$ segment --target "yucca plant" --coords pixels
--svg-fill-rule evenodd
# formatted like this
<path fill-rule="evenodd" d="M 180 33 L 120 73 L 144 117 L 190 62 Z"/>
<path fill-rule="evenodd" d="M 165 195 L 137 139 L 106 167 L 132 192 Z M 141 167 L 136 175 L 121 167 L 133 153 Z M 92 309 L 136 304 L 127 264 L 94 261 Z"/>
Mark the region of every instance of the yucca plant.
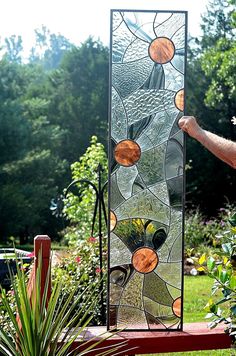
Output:
<path fill-rule="evenodd" d="M 5 290 L 1 288 L 1 302 L 13 327 L 6 330 L 0 328 L 0 350 L 3 355 L 14 356 L 40 356 L 89 355 L 90 350 L 98 349 L 97 355 L 116 355 L 120 354 L 120 349 L 124 347 L 124 343 L 120 343 L 109 349 L 102 350 L 98 347 L 102 339 L 85 344 L 88 347 L 82 351 L 76 350 L 70 351 L 72 344 L 78 337 L 82 335 L 93 317 L 92 313 L 92 309 L 98 299 L 89 286 L 90 292 L 90 306 L 87 310 L 84 303 L 79 312 L 73 313 L 80 303 L 83 298 L 83 294 L 78 296 L 76 287 L 66 298 L 61 297 L 62 285 L 60 282 L 56 282 L 53 286 L 51 295 L 48 298 L 49 280 L 49 276 L 47 278 L 42 297 L 40 288 L 41 284 L 41 270 L 39 261 L 39 267 L 37 270 L 35 284 L 30 296 L 28 291 L 25 272 L 18 265 L 16 279 L 11 275 L 14 297 L 17 313 L 14 313 L 8 295 Z M 88 289 L 84 293 L 88 294 Z"/>

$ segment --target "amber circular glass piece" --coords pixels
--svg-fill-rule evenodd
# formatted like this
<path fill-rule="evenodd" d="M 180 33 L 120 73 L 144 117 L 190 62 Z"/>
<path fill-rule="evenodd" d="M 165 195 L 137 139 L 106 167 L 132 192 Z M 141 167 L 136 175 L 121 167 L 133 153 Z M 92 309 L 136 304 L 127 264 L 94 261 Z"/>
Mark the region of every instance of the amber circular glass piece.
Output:
<path fill-rule="evenodd" d="M 165 37 L 158 37 L 152 41 L 149 47 L 149 55 L 151 59 L 155 62 L 160 64 L 164 64 L 170 62 L 174 56 L 175 52 L 175 47 L 173 42 L 169 39 Z"/>
<path fill-rule="evenodd" d="M 175 96 L 175 104 L 177 108 L 181 111 L 185 110 L 184 109 L 184 89 L 182 89 L 178 91 Z"/>
<path fill-rule="evenodd" d="M 137 249 L 133 254 L 132 259 L 132 263 L 137 272 L 143 273 L 147 273 L 151 272 L 155 269 L 157 265 L 159 260 L 156 251 L 148 247 L 144 247 Z"/>
<path fill-rule="evenodd" d="M 129 140 L 123 140 L 118 143 L 115 147 L 114 151 L 114 155 L 116 162 L 123 166 L 127 167 L 132 166 L 140 159 L 141 154 L 141 150 L 139 146 L 135 141 Z"/>
<path fill-rule="evenodd" d="M 111 211 L 110 214 L 110 231 L 113 231 L 117 223 L 117 219 L 115 213 Z"/>
<path fill-rule="evenodd" d="M 181 299 L 180 297 L 176 299 L 175 299 L 172 305 L 172 309 L 174 314 L 178 317 L 181 317 Z"/>

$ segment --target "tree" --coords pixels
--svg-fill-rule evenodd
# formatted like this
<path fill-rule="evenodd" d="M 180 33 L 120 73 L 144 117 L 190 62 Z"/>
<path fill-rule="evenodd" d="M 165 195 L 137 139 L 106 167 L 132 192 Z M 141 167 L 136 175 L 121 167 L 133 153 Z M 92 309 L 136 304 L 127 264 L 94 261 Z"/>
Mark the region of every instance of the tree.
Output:
<path fill-rule="evenodd" d="M 1 182 L 0 191 L 0 212 L 1 218 L 0 233 L 1 239 L 13 235 L 22 237 L 33 236 L 41 231 L 55 236 L 55 223 L 53 229 L 51 223 L 52 219 L 49 209 L 51 197 L 64 186 L 63 177 L 68 166 L 66 161 L 61 160 L 57 153 L 63 133 L 57 125 L 51 124 L 48 114 L 49 100 L 48 95 L 50 91 L 46 84 L 46 77 L 38 66 L 21 65 L 16 63 L 10 63 L 6 58 L 0 62 L 1 85 L 0 104 L 0 148 L 2 152 L 0 160 L 0 178 Z"/>
<path fill-rule="evenodd" d="M 43 26 L 39 29 L 35 29 L 35 45 L 31 48 L 29 60 L 32 63 L 37 63 L 42 65 L 45 70 L 51 70 L 59 67 L 65 53 L 74 47 L 70 41 L 60 34 L 55 34 L 50 32 L 46 27 L 47 26 Z"/>
<path fill-rule="evenodd" d="M 20 36 L 13 35 L 8 38 L 5 38 L 5 42 L 6 52 L 5 56 L 10 62 L 14 62 L 21 63 L 22 58 L 21 57 L 21 53 L 23 50 L 22 40 L 21 36 Z"/>
<path fill-rule="evenodd" d="M 218 134 L 235 140 L 235 129 L 231 122 L 232 117 L 235 113 L 235 48 L 235 41 L 233 35 L 234 29 L 232 20 L 233 12 L 228 2 L 222 0 L 218 1 L 210 1 L 207 13 L 203 18 L 203 36 L 201 41 L 198 41 L 197 55 L 190 57 L 190 61 L 188 66 L 187 87 L 187 112 L 197 116 L 203 127 Z M 234 201 L 236 197 L 235 190 L 236 179 L 231 168 L 230 168 L 213 156 L 194 140 L 188 138 L 187 143 L 187 159 L 192 169 L 187 171 L 187 207 L 199 206 L 204 213 L 208 215 L 213 215 L 227 200 Z"/>
<path fill-rule="evenodd" d="M 79 47 L 71 49 L 65 56 L 60 67 L 50 75 L 51 82 L 54 92 L 50 109 L 51 114 L 54 118 L 54 122 L 59 123 L 62 129 L 66 131 L 60 154 L 64 158 L 70 162 L 76 161 L 89 145 L 90 136 L 96 134 L 100 142 L 106 145 L 107 129 L 108 105 L 108 49 L 100 43 L 90 38 Z"/>
<path fill-rule="evenodd" d="M 94 208 L 95 207 L 96 195 L 95 191 L 90 184 L 78 182 L 77 185 L 77 195 L 70 191 L 64 202 L 65 205 L 64 210 L 64 215 L 69 220 L 70 224 L 64 232 L 64 238 L 68 241 L 69 245 L 74 247 L 79 246 L 81 241 L 88 239 L 90 237 L 93 220 Z M 105 184 L 107 179 L 108 167 L 107 157 L 105 149 L 103 145 L 99 143 L 96 136 L 92 136 L 91 139 L 90 144 L 85 153 L 81 156 L 79 161 L 75 162 L 71 165 L 72 177 L 73 180 L 88 180 L 98 188 L 98 166 L 100 165 L 102 169 L 101 180 L 101 187 Z M 94 232 L 94 236 L 98 236 L 98 220 L 96 220 Z M 103 225 L 103 234 L 105 233 L 106 227 Z M 104 224 L 104 220 L 102 216 L 102 220 Z"/>

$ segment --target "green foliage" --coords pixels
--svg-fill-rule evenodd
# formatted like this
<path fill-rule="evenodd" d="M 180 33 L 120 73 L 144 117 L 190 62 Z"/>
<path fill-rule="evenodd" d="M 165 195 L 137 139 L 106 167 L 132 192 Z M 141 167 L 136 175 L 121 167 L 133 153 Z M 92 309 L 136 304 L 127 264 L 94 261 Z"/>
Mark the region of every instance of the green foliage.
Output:
<path fill-rule="evenodd" d="M 236 111 L 235 90 L 236 84 L 235 79 L 235 30 L 232 18 L 235 11 L 234 7 L 229 7 L 229 1 L 221 0 L 214 0 L 209 2 L 206 13 L 202 17 L 202 24 L 203 36 L 199 39 L 192 39 L 190 44 L 188 65 L 187 72 L 187 86 L 186 113 L 197 117 L 199 122 L 203 128 L 224 137 L 234 140 L 236 139 L 235 127 L 232 125 L 231 120 Z M 186 185 L 186 203 L 188 210 L 194 208 L 198 207 L 203 214 L 209 217 L 215 215 L 217 210 L 224 205 L 227 198 L 232 204 L 236 198 L 236 192 L 234 188 L 236 183 L 236 177 L 233 170 L 210 153 L 197 142 L 191 138 L 187 137 L 187 160 L 191 168 L 187 170 Z"/>
<path fill-rule="evenodd" d="M 89 144 L 90 137 L 94 134 L 98 136 L 100 142 L 106 144 L 107 131 L 108 103 L 108 65 L 109 61 L 108 48 L 103 46 L 101 42 L 88 38 L 79 48 L 74 48 L 66 53 L 58 70 L 50 74 L 50 81 L 54 91 L 54 95 L 52 97 L 51 110 L 53 118 L 57 123 L 59 119 L 61 127 L 67 133 L 64 137 L 61 155 L 71 163 L 76 161 L 81 154 L 85 151 Z"/>
<path fill-rule="evenodd" d="M 92 136 L 90 145 L 83 156 L 81 156 L 79 161 L 72 164 L 71 167 L 73 181 L 77 182 L 71 189 L 64 200 L 64 216 L 68 219 L 69 224 L 63 232 L 63 240 L 72 248 L 69 254 L 60 260 L 53 270 L 53 275 L 55 280 L 63 280 L 63 290 L 67 294 L 73 286 L 79 284 L 79 292 L 84 292 L 88 284 L 93 285 L 98 295 L 101 291 L 98 281 L 101 281 L 102 274 L 106 271 L 107 242 L 106 235 L 107 229 L 102 215 L 102 234 L 101 238 L 103 255 L 102 254 L 103 270 L 100 270 L 100 255 L 99 234 L 98 217 L 97 215 L 93 233 L 91 230 L 93 219 L 96 197 L 96 192 L 90 183 L 98 188 L 98 166 L 102 167 L 101 178 L 101 186 L 106 188 L 107 170 L 107 156 L 103 145 L 97 141 L 97 136 Z M 92 320 L 96 324 L 100 324 L 104 321 L 101 312 L 101 301 L 95 305 L 95 313 L 96 317 Z M 106 292 L 106 277 L 105 275 L 103 288 L 104 300 Z M 88 303 L 87 293 L 85 292 L 84 297 L 81 303 Z M 86 179 L 89 183 L 80 183 Z"/>
<path fill-rule="evenodd" d="M 71 345 L 77 337 L 82 336 L 85 328 L 93 317 L 88 315 L 93 313 L 93 307 L 98 296 L 94 293 L 94 285 L 89 285 L 85 291 L 78 293 L 76 283 L 66 295 L 62 293 L 63 284 L 62 280 L 54 282 L 52 292 L 48 300 L 48 277 L 44 288 L 43 295 L 41 299 L 41 263 L 39 260 L 39 268 L 37 269 L 35 287 L 32 291 L 31 298 L 28 294 L 25 274 L 23 270 L 18 267 L 17 274 L 17 281 L 12 276 L 13 290 L 13 303 L 17 310 L 17 315 L 12 307 L 12 298 L 9 298 L 4 289 L 1 289 L 1 303 L 8 317 L 12 324 L 12 328 L 5 328 L 1 324 L 0 335 L 0 346 L 1 354 L 9 356 L 36 356 L 40 355 L 51 356 L 55 355 L 59 356 L 68 355 L 81 355 L 92 349 L 95 351 L 104 338 L 95 341 L 82 352 L 79 352 L 77 347 L 72 353 L 70 350 Z M 105 355 L 112 354 L 123 347 L 125 343 L 121 343 L 115 345 L 108 350 L 99 349 L 99 355 Z M 87 303 L 80 304 L 86 294 Z"/>
<path fill-rule="evenodd" d="M 103 283 L 103 293 L 104 309 L 105 311 L 106 291 L 106 242 L 107 244 L 106 238 L 103 238 L 103 266 L 105 266 L 101 272 L 100 267 L 99 242 L 98 238 L 91 237 L 78 242 L 76 249 L 71 249 L 58 260 L 52 270 L 53 281 L 62 281 L 62 290 L 65 295 L 69 294 L 76 284 L 78 287 L 77 293 L 82 295 L 80 306 L 85 305 L 89 306 L 92 303 L 89 300 L 89 294 L 86 287 L 89 285 L 93 287 L 95 294 L 99 296 L 98 300 L 93 306 L 93 319 L 90 321 L 95 325 L 101 325 L 104 321 L 104 316 L 101 315 L 101 290 L 102 286 L 101 281 L 102 274 L 104 274 Z"/>
<path fill-rule="evenodd" d="M 222 230 L 226 225 L 226 221 L 228 220 L 232 206 L 226 206 L 225 208 L 221 208 L 217 216 L 211 219 L 206 218 L 199 210 L 193 211 L 188 212 L 185 223 L 185 249 L 191 249 L 191 248 L 199 250 L 201 245 L 207 246 L 215 247 L 219 247 L 222 235 Z"/>
<path fill-rule="evenodd" d="M 199 259 L 200 268 L 203 268 L 214 281 L 212 288 L 212 295 L 220 291 L 220 296 L 216 301 L 210 298 L 205 308 L 207 314 L 206 318 L 212 319 L 212 320 L 208 327 L 214 328 L 220 323 L 225 323 L 228 327 L 228 331 L 235 341 L 236 329 L 236 241 L 236 228 L 233 226 L 222 234 L 222 252 L 215 258 L 211 256 L 206 262 L 204 257 Z M 235 222 L 235 213 L 230 220 L 231 221 Z M 226 308 L 222 311 L 221 305 L 226 305 Z"/>
<path fill-rule="evenodd" d="M 57 195 L 69 183 L 69 165 L 77 159 L 85 150 L 89 144 L 89 138 L 96 133 L 104 140 L 106 130 L 108 79 L 108 50 L 102 44 L 91 39 L 77 48 L 71 45 L 63 36 L 52 34 L 46 27 L 36 30 L 36 43 L 28 63 L 21 63 L 21 39 L 13 36 L 7 42 L 6 54 L 0 62 L 0 148 L 1 152 L 0 163 L 0 214 L 1 218 L 0 233 L 0 239 L 5 240 L 10 236 L 20 237 L 21 243 L 45 230 L 53 238 L 58 237 L 58 231 L 61 230 L 60 222 L 52 216 L 49 208 L 51 199 Z"/>
<path fill-rule="evenodd" d="M 236 87 L 235 89 L 236 77 L 235 71 L 236 65 L 236 42 L 231 39 L 222 38 L 217 41 L 215 47 L 209 49 L 205 54 L 202 60 L 202 66 L 204 71 L 207 76 L 212 77 L 211 82 L 206 94 L 206 103 L 214 107 L 221 103 L 221 107 L 228 105 L 230 101 L 232 106 L 231 113 L 233 115 L 235 111 L 235 106 L 233 103 L 236 97 Z"/>
<path fill-rule="evenodd" d="M 76 185 L 78 189 L 77 194 L 69 192 L 64 202 L 65 205 L 64 209 L 64 213 L 67 219 L 71 222 L 71 226 L 67 227 L 64 234 L 64 239 L 68 242 L 70 246 L 75 246 L 79 244 L 81 240 L 87 239 L 91 234 L 91 230 L 96 198 L 96 194 L 91 184 L 78 182 Z M 72 180 L 81 180 L 85 179 L 89 181 L 98 188 L 98 169 L 99 165 L 102 167 L 101 182 L 102 187 L 106 183 L 107 177 L 108 166 L 106 153 L 103 145 L 97 141 L 97 137 L 93 136 L 91 139 L 91 144 L 87 149 L 84 155 L 80 157 L 80 160 L 71 165 L 72 175 Z M 98 219 L 97 217 L 93 234 L 97 237 L 98 231 Z M 105 235 L 106 227 L 103 220 L 103 236 Z"/>

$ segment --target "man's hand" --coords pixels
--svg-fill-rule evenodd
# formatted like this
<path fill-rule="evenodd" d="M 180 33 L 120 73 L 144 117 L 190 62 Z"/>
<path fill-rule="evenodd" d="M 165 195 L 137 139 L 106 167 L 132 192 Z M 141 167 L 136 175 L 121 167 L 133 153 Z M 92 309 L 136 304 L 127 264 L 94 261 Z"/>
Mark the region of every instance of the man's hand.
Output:
<path fill-rule="evenodd" d="M 189 134 L 191 137 L 196 138 L 202 133 L 202 129 L 198 124 L 196 118 L 192 116 L 184 116 L 179 120 L 178 124 L 181 129 Z"/>

